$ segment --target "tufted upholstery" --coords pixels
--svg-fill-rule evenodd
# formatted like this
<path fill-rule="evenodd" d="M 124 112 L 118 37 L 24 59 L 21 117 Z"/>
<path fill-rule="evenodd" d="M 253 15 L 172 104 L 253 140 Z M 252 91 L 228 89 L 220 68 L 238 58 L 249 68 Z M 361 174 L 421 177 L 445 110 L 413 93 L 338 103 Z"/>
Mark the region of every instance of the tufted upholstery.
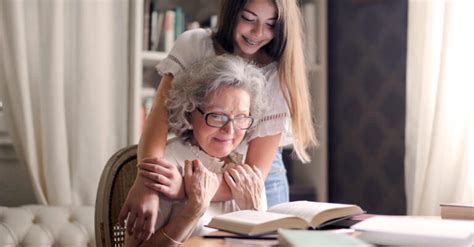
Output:
<path fill-rule="evenodd" d="M 12 247 L 16 246 L 29 247 L 51 247 L 49 246 L 59 247 L 66 246 L 71 247 L 75 246 L 88 247 L 95 247 L 94 228 L 94 206 L 53 206 L 31 205 L 17 207 L 0 207 L 0 246 L 5 247 Z"/>

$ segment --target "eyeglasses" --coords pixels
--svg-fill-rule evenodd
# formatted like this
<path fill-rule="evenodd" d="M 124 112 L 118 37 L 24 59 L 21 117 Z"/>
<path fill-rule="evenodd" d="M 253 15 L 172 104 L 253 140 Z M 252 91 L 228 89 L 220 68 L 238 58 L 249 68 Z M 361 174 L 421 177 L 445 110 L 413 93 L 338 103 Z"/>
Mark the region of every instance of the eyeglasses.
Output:
<path fill-rule="evenodd" d="M 254 121 L 253 117 L 249 116 L 238 116 L 234 118 L 230 118 L 227 114 L 213 112 L 205 113 L 199 108 L 196 109 L 204 116 L 206 124 L 211 127 L 220 128 L 224 127 L 227 123 L 232 122 L 234 126 L 238 129 L 242 130 L 246 130 L 250 128 L 252 125 Z"/>

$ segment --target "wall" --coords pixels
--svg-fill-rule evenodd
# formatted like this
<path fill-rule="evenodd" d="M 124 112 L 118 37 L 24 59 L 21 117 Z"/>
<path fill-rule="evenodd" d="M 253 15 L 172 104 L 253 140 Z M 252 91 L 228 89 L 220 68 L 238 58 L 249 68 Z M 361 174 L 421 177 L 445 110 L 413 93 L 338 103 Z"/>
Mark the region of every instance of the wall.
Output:
<path fill-rule="evenodd" d="M 405 82 L 407 19 L 407 0 L 392 0 L 330 0 L 328 4 L 328 49 L 329 144 L 329 201 L 355 203 L 360 205 L 370 213 L 402 214 L 406 212 L 404 185 L 404 141 L 405 107 Z"/>

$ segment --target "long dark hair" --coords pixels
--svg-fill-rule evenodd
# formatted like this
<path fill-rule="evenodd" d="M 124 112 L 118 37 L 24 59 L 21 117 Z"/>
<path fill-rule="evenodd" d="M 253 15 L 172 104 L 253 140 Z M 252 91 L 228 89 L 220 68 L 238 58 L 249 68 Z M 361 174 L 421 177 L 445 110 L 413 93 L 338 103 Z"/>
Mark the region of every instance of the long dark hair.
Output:
<path fill-rule="evenodd" d="M 292 132 L 294 140 L 294 149 L 298 157 L 304 162 L 308 162 L 310 158 L 309 154 L 306 150 L 307 147 L 315 146 L 319 143 L 316 138 L 311 111 L 311 100 L 308 87 L 308 81 L 305 60 L 305 56 L 303 44 L 302 22 L 301 11 L 298 5 L 299 0 L 272 0 L 276 6 L 278 13 L 277 20 L 275 24 L 275 36 L 271 42 L 266 45 L 263 49 L 272 59 L 278 63 L 278 75 L 281 87 L 285 97 L 286 102 L 289 107 L 292 121 Z M 221 0 L 221 11 L 218 24 L 218 29 L 214 38 L 228 53 L 234 53 L 234 48 L 233 33 L 241 11 L 250 0 Z"/>
<path fill-rule="evenodd" d="M 234 52 L 233 33 L 240 13 L 249 0 L 221 0 L 221 8 L 219 16 L 217 33 L 216 31 L 214 38 L 227 52 L 232 53 Z M 264 51 L 275 61 L 279 62 L 285 48 L 287 39 L 283 29 L 285 24 L 281 18 L 280 11 L 282 11 L 278 1 L 274 1 L 278 11 L 278 16 L 274 28 L 275 32 L 275 36 L 272 41 L 263 47 Z"/>

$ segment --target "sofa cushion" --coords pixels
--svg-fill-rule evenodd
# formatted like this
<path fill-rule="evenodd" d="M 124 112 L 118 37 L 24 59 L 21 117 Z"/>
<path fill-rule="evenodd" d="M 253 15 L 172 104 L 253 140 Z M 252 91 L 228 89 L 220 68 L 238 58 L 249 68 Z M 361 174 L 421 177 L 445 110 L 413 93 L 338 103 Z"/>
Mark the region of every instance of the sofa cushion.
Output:
<path fill-rule="evenodd" d="M 94 222 L 94 206 L 54 206 L 32 205 L 26 205 L 18 207 L 0 207 L 0 246 L 22 246 L 29 247 L 72 246 L 95 247 Z"/>

